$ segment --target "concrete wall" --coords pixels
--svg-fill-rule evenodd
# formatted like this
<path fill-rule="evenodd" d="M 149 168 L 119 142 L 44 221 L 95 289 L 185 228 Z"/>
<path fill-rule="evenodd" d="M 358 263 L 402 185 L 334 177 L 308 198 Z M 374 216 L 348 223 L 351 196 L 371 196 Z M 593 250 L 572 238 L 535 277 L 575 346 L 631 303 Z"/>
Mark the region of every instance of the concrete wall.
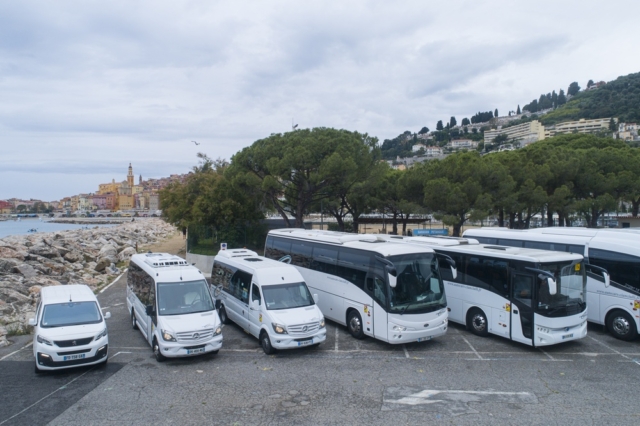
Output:
<path fill-rule="evenodd" d="M 186 259 L 189 264 L 194 264 L 206 277 L 210 277 L 213 265 L 214 256 L 201 255 L 189 253 L 186 254 Z"/>

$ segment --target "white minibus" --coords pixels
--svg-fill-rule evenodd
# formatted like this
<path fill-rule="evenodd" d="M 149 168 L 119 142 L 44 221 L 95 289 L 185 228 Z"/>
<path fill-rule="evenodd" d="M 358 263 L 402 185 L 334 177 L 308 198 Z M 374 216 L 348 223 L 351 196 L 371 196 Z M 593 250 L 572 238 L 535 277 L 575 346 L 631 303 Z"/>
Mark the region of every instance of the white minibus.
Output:
<path fill-rule="evenodd" d="M 156 360 L 161 362 L 168 358 L 190 356 L 207 353 L 217 354 L 222 345 L 222 328 L 208 284 L 203 274 L 196 268 L 177 256 L 164 253 L 133 254 L 130 262 L 127 275 L 127 305 L 131 318 L 132 327 L 139 330 L 153 349 Z"/>
<path fill-rule="evenodd" d="M 109 312 L 102 314 L 100 306 L 96 297 L 89 287 L 85 285 L 62 285 L 43 287 L 37 304 L 35 318 L 29 319 L 29 325 L 34 326 L 33 351 L 35 359 L 35 372 L 49 371 L 85 365 L 106 365 L 108 358 L 108 339 L 107 326 L 105 320 L 111 317 Z"/>
<path fill-rule="evenodd" d="M 312 292 L 319 295 L 318 305 L 326 318 L 346 326 L 351 336 L 361 339 L 366 335 L 393 344 L 426 341 L 445 334 L 447 329 L 447 302 L 436 255 L 432 249 L 385 241 L 372 236 L 328 231 L 297 229 L 279 229 L 268 232 L 265 249 L 265 257 L 293 264 L 299 271 Z"/>
<path fill-rule="evenodd" d="M 609 332 L 615 337 L 622 340 L 632 340 L 636 338 L 640 329 L 640 236 L 635 231 L 617 230 L 555 227 L 526 230 L 512 230 L 504 228 L 493 228 L 487 227 L 466 230 L 463 236 L 476 239 L 483 243 L 579 253 L 584 256 L 587 275 L 587 289 L 588 321 L 599 324 L 604 324 Z"/>
<path fill-rule="evenodd" d="M 211 277 L 212 284 L 220 289 L 218 299 L 220 303 L 219 314 L 223 323 L 234 322 L 258 339 L 265 354 L 271 354 L 280 349 L 292 349 L 307 346 L 318 345 L 326 340 L 325 320 L 316 303 L 318 294 L 312 296 L 300 273 L 292 266 L 259 256 L 255 252 L 244 249 L 220 250 L 214 259 Z"/>
<path fill-rule="evenodd" d="M 546 346 L 583 338 L 587 335 L 586 275 L 582 256 L 577 254 L 482 244 L 473 239 L 442 237 L 407 237 L 386 235 L 381 237 L 391 241 L 400 241 L 404 243 L 431 247 L 438 253 L 449 255 L 455 262 L 458 272 L 455 278 L 446 267 L 441 269 L 447 296 L 450 320 L 464 325 L 476 335 L 485 336 L 490 333 L 532 346 Z"/>

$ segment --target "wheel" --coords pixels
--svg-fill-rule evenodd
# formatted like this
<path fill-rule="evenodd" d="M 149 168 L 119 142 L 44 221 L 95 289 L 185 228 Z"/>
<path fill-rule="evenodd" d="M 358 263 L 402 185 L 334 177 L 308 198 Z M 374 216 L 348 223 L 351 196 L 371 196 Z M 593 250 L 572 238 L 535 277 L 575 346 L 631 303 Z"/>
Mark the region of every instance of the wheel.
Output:
<path fill-rule="evenodd" d="M 167 359 L 166 358 L 161 352 L 159 345 L 156 338 L 154 338 L 152 348 L 153 346 L 153 349 L 154 355 L 158 363 L 159 362 L 163 362 Z"/>
<path fill-rule="evenodd" d="M 271 344 L 268 333 L 264 331 L 263 331 L 260 336 L 260 343 L 262 348 L 265 353 L 265 354 L 270 355 L 275 353 L 276 351 Z"/>
<path fill-rule="evenodd" d="M 361 316 L 357 311 L 351 310 L 348 315 L 347 322 L 347 327 L 349 332 L 354 338 L 359 339 L 364 339 L 364 333 Z"/>
<path fill-rule="evenodd" d="M 132 309 L 131 314 L 132 327 L 134 330 L 138 330 L 137 319 L 136 321 L 135 313 L 134 309 Z"/>
<path fill-rule="evenodd" d="M 488 321 L 486 315 L 481 309 L 475 308 L 470 310 L 467 316 L 467 328 L 473 333 L 479 336 L 484 337 L 488 336 Z"/>
<path fill-rule="evenodd" d="M 627 312 L 619 310 L 617 310 L 610 313 L 607 318 L 607 327 L 614 337 L 626 341 L 634 340 L 637 336 L 637 331 L 635 323 L 632 317 Z"/>
<path fill-rule="evenodd" d="M 229 324 L 230 322 L 230 321 L 226 313 L 224 306 L 221 306 L 219 310 L 219 316 L 222 324 Z"/>

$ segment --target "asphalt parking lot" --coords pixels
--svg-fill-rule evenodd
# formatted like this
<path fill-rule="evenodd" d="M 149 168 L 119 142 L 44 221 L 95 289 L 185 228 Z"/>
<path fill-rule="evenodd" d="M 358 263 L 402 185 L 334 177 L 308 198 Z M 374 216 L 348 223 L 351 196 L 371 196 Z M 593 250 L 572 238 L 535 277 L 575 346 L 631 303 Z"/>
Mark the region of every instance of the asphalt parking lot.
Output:
<path fill-rule="evenodd" d="M 497 337 L 480 338 L 453 323 L 445 336 L 426 342 L 395 346 L 369 339 L 355 341 L 342 326 L 328 322 L 328 340 L 319 346 L 265 356 L 254 338 L 232 324 L 223 329 L 224 344 L 219 354 L 157 363 L 141 334 L 131 329 L 125 302 L 124 280 L 119 280 L 98 297 L 103 308 L 113 315 L 109 321 L 110 357 L 107 369 L 82 368 L 38 376 L 33 373 L 33 356 L 26 336 L 10 347 L 0 349 L 0 425 L 19 424 L 221 424 L 237 425 L 254 424 L 496 424 L 640 424 L 637 396 L 637 383 L 640 379 L 640 341 L 622 342 L 605 333 L 600 326 L 590 326 L 586 339 L 540 349 L 532 348 Z"/>

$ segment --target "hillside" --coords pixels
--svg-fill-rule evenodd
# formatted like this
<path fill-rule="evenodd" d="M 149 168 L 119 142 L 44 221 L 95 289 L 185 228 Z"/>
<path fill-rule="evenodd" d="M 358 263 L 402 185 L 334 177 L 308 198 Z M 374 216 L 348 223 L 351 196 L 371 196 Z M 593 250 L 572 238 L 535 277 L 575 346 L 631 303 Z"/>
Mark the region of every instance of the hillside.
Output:
<path fill-rule="evenodd" d="M 583 118 L 588 119 L 616 117 L 623 122 L 640 122 L 640 72 L 620 77 L 594 90 L 580 91 L 565 104 L 540 118 L 542 125 L 550 125 L 565 121 L 577 120 Z"/>

